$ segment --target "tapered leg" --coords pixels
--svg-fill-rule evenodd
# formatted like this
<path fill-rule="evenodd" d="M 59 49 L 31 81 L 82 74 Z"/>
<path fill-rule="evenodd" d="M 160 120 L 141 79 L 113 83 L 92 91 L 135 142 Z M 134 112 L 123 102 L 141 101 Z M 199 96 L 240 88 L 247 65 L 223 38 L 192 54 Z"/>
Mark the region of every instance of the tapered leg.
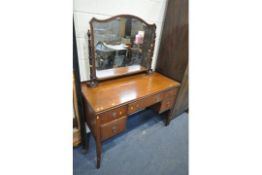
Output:
<path fill-rule="evenodd" d="M 166 121 L 165 125 L 168 126 L 170 124 L 171 118 L 171 111 L 169 110 L 166 117 Z"/>
<path fill-rule="evenodd" d="M 101 151 L 102 153 L 101 147 L 102 149 L 101 145 L 101 141 L 97 139 L 96 142 L 96 146 L 97 160 L 97 165 L 96 166 L 98 170 L 100 168 L 101 160 Z"/>

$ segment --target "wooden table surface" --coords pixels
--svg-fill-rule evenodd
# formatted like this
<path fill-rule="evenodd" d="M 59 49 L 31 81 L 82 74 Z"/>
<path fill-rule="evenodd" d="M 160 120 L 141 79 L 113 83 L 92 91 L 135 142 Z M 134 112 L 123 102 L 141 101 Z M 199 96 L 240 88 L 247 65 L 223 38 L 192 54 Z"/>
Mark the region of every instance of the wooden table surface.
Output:
<path fill-rule="evenodd" d="M 179 83 L 164 76 L 155 72 L 149 75 L 145 74 L 139 74 L 131 76 L 106 81 L 98 83 L 96 87 L 92 88 L 85 83 L 81 84 L 82 88 L 82 92 L 84 96 L 95 112 L 98 113 L 106 111 L 118 106 L 125 104 L 134 100 L 148 96 L 170 88 L 179 86 Z"/>

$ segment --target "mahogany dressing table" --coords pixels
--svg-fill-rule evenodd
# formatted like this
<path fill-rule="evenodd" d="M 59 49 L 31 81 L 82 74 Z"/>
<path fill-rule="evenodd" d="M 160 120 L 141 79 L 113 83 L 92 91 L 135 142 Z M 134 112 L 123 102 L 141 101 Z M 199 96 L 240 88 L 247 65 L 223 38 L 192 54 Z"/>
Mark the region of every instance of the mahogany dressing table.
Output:
<path fill-rule="evenodd" d="M 128 116 L 146 108 L 150 107 L 158 113 L 162 113 L 171 109 L 175 102 L 178 89 L 180 85 L 179 83 L 151 70 L 151 64 L 154 47 L 155 37 L 155 25 L 150 25 L 143 20 L 132 15 L 120 15 L 104 20 L 100 20 L 93 18 L 90 22 L 91 29 L 88 33 L 90 73 L 90 81 L 81 84 L 81 89 L 84 101 L 84 105 L 86 121 L 96 141 L 97 163 L 97 168 L 100 167 L 102 148 L 102 141 L 109 139 L 125 130 Z M 166 118 L 166 125 L 169 124 L 171 118 L 170 111 Z M 112 36 L 112 31 L 116 33 Z"/>

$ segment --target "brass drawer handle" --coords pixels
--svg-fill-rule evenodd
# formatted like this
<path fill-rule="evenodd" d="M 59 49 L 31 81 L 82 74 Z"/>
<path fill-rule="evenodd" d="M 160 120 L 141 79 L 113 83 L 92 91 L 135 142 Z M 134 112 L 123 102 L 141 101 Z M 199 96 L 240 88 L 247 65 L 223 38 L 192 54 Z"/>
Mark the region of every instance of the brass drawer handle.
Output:
<path fill-rule="evenodd" d="M 112 128 L 112 132 L 115 133 L 117 132 L 117 126 L 113 126 Z"/>
<path fill-rule="evenodd" d="M 116 112 L 113 112 L 112 115 L 114 119 L 116 116 Z"/>

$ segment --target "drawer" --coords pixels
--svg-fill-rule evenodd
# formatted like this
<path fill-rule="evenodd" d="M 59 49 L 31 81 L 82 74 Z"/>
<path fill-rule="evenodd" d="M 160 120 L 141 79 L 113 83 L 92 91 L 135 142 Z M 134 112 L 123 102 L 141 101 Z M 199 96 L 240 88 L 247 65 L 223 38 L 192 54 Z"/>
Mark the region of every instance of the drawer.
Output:
<path fill-rule="evenodd" d="M 143 109 L 144 108 L 143 105 L 143 101 L 145 100 L 139 100 L 139 101 L 132 103 L 128 105 L 128 114 L 130 114 L 135 113 L 135 112 Z"/>
<path fill-rule="evenodd" d="M 172 88 L 172 89 L 165 92 L 164 93 L 164 98 L 168 98 L 172 96 L 175 96 L 177 92 L 177 88 Z"/>
<path fill-rule="evenodd" d="M 162 101 L 163 98 L 163 94 L 162 93 L 158 93 L 160 94 L 153 95 L 140 100 L 135 102 L 128 105 L 128 114 L 131 114 L 138 111 L 150 106 L 161 101 Z"/>
<path fill-rule="evenodd" d="M 162 101 L 163 97 L 163 94 L 161 93 L 154 95 L 147 98 L 145 104 L 146 106 L 150 106 L 161 101 Z"/>
<path fill-rule="evenodd" d="M 111 122 L 101 125 L 101 139 L 104 140 L 116 135 L 121 132 L 125 130 L 126 126 L 127 117 L 125 116 L 123 117 L 122 117 Z"/>
<path fill-rule="evenodd" d="M 175 96 L 173 96 L 168 98 L 167 98 L 163 100 L 160 107 L 160 111 L 159 112 L 161 113 L 172 108 L 174 104 L 175 100 Z"/>
<path fill-rule="evenodd" d="M 101 124 L 104 124 L 119 118 L 127 115 L 127 106 L 123 106 L 115 109 L 113 109 L 107 112 L 102 113 L 98 115 L 101 119 Z"/>

